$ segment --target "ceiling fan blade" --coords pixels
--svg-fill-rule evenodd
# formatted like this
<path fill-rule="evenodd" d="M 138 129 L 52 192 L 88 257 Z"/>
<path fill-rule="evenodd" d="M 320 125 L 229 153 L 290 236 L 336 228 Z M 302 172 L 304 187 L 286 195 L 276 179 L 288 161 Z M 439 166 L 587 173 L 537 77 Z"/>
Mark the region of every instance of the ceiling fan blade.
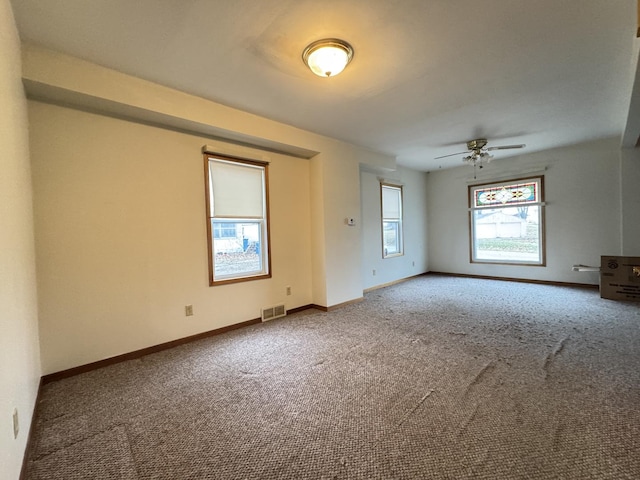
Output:
<path fill-rule="evenodd" d="M 458 153 L 450 154 L 442 156 L 436 157 L 433 159 L 438 159 L 453 156 L 457 155 L 461 155 L 472 152 L 469 150 L 467 151 Z"/>
<path fill-rule="evenodd" d="M 502 146 L 490 147 L 485 150 L 489 151 L 497 150 L 514 149 L 523 148 L 527 146 L 524 144 L 520 144 L 518 145 L 506 145 Z"/>

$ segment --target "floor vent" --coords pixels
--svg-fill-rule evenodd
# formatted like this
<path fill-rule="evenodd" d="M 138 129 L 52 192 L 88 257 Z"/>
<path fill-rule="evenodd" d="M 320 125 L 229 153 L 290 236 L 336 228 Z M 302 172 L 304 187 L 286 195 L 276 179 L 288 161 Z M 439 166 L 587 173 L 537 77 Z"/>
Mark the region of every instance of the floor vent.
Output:
<path fill-rule="evenodd" d="M 270 307 L 262 308 L 262 321 L 266 321 L 271 320 L 277 318 L 284 317 L 286 314 L 285 304 L 281 304 Z"/>

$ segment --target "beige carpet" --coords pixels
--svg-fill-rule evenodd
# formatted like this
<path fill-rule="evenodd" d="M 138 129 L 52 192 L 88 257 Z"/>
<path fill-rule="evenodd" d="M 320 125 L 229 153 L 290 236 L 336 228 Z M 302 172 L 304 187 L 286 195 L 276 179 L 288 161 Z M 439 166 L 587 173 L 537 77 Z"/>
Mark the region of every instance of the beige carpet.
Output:
<path fill-rule="evenodd" d="M 568 288 L 441 276 L 426 276 L 367 294 L 364 302 L 329 313 L 308 311 L 46 385 L 43 392 L 27 479 L 38 479 L 496 479 L 640 479 L 640 304 L 600 300 L 597 290 Z"/>

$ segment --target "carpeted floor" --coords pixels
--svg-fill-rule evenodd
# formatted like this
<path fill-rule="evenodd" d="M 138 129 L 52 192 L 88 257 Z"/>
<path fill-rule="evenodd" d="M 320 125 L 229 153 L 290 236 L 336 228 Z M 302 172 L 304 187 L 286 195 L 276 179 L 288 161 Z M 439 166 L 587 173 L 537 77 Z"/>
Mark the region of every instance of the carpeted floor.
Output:
<path fill-rule="evenodd" d="M 28 463 L 28 479 L 296 479 L 640 479 L 640 304 L 603 300 L 595 290 L 440 276 L 426 276 L 367 294 L 364 302 L 327 313 L 311 310 L 46 385 L 42 393 L 32 455 Z"/>

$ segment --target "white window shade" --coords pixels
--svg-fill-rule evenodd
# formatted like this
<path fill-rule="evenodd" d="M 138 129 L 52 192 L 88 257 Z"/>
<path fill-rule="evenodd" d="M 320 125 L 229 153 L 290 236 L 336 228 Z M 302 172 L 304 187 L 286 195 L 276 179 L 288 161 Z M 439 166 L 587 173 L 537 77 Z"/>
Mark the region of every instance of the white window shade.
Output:
<path fill-rule="evenodd" d="M 209 162 L 211 187 L 212 192 L 210 210 L 212 217 L 257 218 L 263 217 L 264 213 L 263 197 L 264 183 L 264 168 L 250 165 L 211 159 Z"/>
<path fill-rule="evenodd" d="M 401 191 L 399 188 L 383 186 L 382 191 L 382 217 L 386 219 L 396 219 L 401 217 Z"/>

